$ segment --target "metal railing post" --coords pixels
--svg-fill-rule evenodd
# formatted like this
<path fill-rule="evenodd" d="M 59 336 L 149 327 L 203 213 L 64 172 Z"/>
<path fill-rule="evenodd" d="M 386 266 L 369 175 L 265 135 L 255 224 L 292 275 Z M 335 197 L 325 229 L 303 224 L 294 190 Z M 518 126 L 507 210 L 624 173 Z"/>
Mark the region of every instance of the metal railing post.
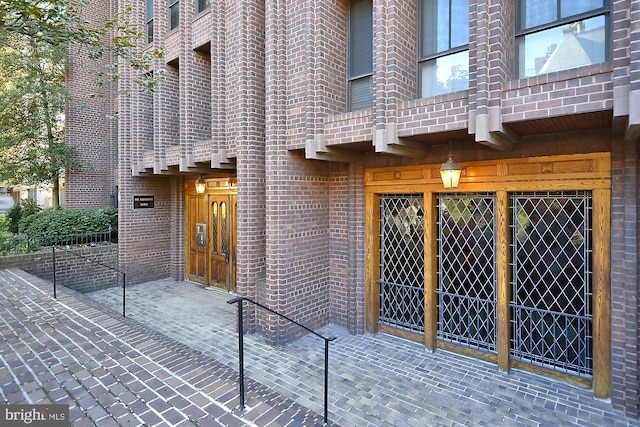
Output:
<path fill-rule="evenodd" d="M 126 296 L 125 292 L 126 286 L 126 273 L 123 272 L 122 275 L 123 280 L 122 291 L 123 300 L 122 303 L 122 313 L 123 317 L 126 317 L 126 310 L 125 312 L 126 306 Z"/>
<path fill-rule="evenodd" d="M 53 272 L 53 287 L 54 299 L 58 298 L 57 297 L 56 280 L 56 263 L 55 246 L 52 246 L 52 250 Z"/>
<path fill-rule="evenodd" d="M 242 303 L 242 299 L 238 305 L 238 357 L 240 365 L 240 409 L 243 410 L 244 408 L 244 321 L 242 317 L 244 311 Z"/>
<path fill-rule="evenodd" d="M 324 375 L 324 423 L 327 424 L 328 422 L 328 374 L 329 352 L 329 339 L 324 339 L 325 344 Z"/>
<path fill-rule="evenodd" d="M 278 312 L 247 297 L 236 297 L 226 302 L 230 304 L 238 303 L 238 316 L 239 368 L 240 408 L 244 410 L 245 393 L 244 374 L 244 355 L 243 332 L 243 301 L 245 300 L 298 326 L 318 337 L 324 340 L 325 344 L 324 353 L 324 423 L 328 424 L 328 374 L 329 352 L 329 343 L 337 338 L 335 337 L 325 337 L 298 322 Z"/>
<path fill-rule="evenodd" d="M 229 304 L 233 304 L 238 303 L 237 327 L 238 331 L 238 349 L 239 371 L 239 400 L 240 398 L 239 408 L 244 411 L 245 405 L 245 392 L 244 369 L 244 355 L 243 310 L 243 305 L 244 297 L 237 297 L 226 302 Z"/>

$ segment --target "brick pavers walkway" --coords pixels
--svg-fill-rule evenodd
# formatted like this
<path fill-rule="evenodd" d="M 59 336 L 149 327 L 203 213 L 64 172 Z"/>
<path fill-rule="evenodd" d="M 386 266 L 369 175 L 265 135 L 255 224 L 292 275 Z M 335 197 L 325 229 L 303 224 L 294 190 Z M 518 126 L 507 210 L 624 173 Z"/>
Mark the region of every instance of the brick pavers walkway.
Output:
<path fill-rule="evenodd" d="M 51 284 L 17 270 L 0 270 L 0 331 L 2 338 L 0 349 L 0 402 L 13 404 L 56 403 L 69 405 L 72 426 L 282 426 L 323 425 L 321 417 L 259 384 L 249 381 L 247 385 L 247 407 L 243 414 L 233 408 L 238 404 L 237 373 L 228 367 L 135 321 L 104 310 L 86 298 L 69 290 L 58 289 L 58 300 L 53 300 Z"/>
<path fill-rule="evenodd" d="M 72 404 L 77 425 L 138 425 L 142 423 L 168 425 L 321 425 L 323 342 L 309 335 L 287 346 L 272 348 L 259 336 L 245 336 L 249 410 L 243 414 L 232 411 L 237 403 L 236 367 L 237 361 L 236 307 L 226 303 L 232 295 L 190 283 L 165 280 L 130 287 L 127 291 L 127 320 L 116 315 L 122 306 L 120 289 L 104 290 L 90 296 L 115 311 L 105 310 L 68 290 L 56 302 L 40 291 L 51 285 L 37 280 L 32 286 L 12 278 L 6 291 L 6 274 L 0 272 L 0 328 L 4 340 L 0 355 L 1 400 L 13 403 L 61 399 Z M 508 375 L 499 373 L 494 365 L 443 351 L 429 353 L 419 344 L 384 335 L 349 335 L 342 327 L 328 326 L 318 332 L 338 337 L 331 345 L 330 360 L 329 421 L 342 426 L 622 426 L 640 427 L 640 423 L 612 410 L 610 403 L 593 399 L 591 391 L 578 389 L 562 383 L 515 370 Z M 12 313 L 7 321 L 5 312 Z"/>

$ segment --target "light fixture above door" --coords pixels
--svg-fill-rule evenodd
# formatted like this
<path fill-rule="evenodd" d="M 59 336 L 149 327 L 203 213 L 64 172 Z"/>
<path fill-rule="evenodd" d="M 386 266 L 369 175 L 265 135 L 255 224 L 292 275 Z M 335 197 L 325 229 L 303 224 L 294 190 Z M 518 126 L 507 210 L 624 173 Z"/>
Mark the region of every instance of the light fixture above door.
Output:
<path fill-rule="evenodd" d="M 454 162 L 451 147 L 447 162 L 443 163 L 440 169 L 441 178 L 443 183 L 444 188 L 458 188 L 462 169 L 458 163 Z"/>
<path fill-rule="evenodd" d="M 196 181 L 195 184 L 195 189 L 197 194 L 204 194 L 206 187 L 206 182 L 202 178 L 201 174 Z"/>

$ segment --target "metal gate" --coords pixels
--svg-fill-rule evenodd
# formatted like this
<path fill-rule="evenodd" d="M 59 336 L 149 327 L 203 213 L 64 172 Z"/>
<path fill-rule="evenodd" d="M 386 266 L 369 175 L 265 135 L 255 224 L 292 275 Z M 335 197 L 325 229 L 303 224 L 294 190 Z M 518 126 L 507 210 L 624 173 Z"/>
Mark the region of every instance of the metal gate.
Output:
<path fill-rule="evenodd" d="M 593 375 L 592 336 L 592 197 L 590 191 L 576 192 L 531 192 L 510 194 L 511 250 L 511 285 L 510 318 L 511 332 L 510 355 L 512 359 L 588 378 Z M 437 195 L 437 339 L 490 353 L 497 353 L 496 280 L 496 206 L 494 193 L 456 193 Z M 424 260 L 424 219 L 422 194 L 380 195 L 380 324 L 415 333 L 425 333 Z"/>
<path fill-rule="evenodd" d="M 424 333 L 424 241 L 423 204 L 422 195 L 380 195 L 380 273 L 380 310 L 379 323 L 415 333 Z"/>
<path fill-rule="evenodd" d="M 511 354 L 513 358 L 560 371 L 589 377 L 593 375 L 592 342 L 592 253 L 591 235 L 592 197 L 590 192 L 552 192 L 512 193 L 511 198 L 512 220 L 512 341 Z"/>
<path fill-rule="evenodd" d="M 495 199 L 493 194 L 472 193 L 474 194 L 438 194 L 438 303 L 438 326 L 437 335 L 439 339 L 451 342 L 487 352 L 497 352 L 496 336 L 495 219 Z"/>

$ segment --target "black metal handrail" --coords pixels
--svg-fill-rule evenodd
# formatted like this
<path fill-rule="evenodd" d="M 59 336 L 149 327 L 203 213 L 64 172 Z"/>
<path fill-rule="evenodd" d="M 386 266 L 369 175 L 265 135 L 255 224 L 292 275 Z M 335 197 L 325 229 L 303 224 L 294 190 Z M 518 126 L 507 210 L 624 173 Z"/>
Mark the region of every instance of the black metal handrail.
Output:
<path fill-rule="evenodd" d="M 126 317 L 126 273 L 115 268 L 100 262 L 91 259 L 91 258 L 75 253 L 68 249 L 56 246 L 52 246 L 53 270 L 53 283 L 54 299 L 58 298 L 57 297 L 57 291 L 56 268 L 56 249 L 62 250 L 71 255 L 81 258 L 98 265 L 105 267 L 122 275 L 122 313 L 123 317 Z"/>
<path fill-rule="evenodd" d="M 244 377 L 244 342 L 243 337 L 244 333 L 243 322 L 243 301 L 247 301 L 296 325 L 316 336 L 324 340 L 324 423 L 328 423 L 328 371 L 329 349 L 329 342 L 334 341 L 337 337 L 325 337 L 304 325 L 278 312 L 247 297 L 236 297 L 226 302 L 230 304 L 238 303 L 238 330 L 239 352 L 239 372 L 240 410 L 244 409 L 245 396 Z"/>

